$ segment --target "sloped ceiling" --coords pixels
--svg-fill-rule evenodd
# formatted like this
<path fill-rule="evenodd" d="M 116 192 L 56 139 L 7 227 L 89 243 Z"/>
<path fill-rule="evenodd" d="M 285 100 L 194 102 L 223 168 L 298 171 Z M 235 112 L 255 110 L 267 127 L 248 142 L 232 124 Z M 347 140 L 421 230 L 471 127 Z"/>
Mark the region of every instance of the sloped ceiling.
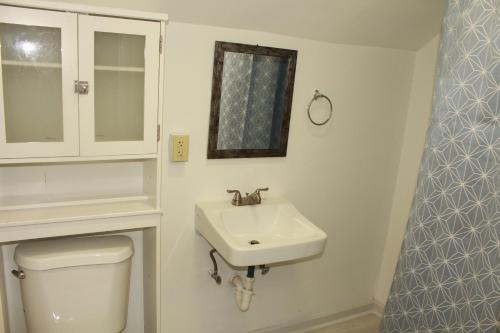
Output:
<path fill-rule="evenodd" d="M 191 23 L 270 32 L 337 43 L 415 50 L 419 49 L 440 32 L 442 19 L 446 8 L 447 0 L 61 0 L 66 2 L 81 3 L 111 7 L 124 8 L 167 13 L 171 21 Z"/>
<path fill-rule="evenodd" d="M 165 8 L 171 20 L 193 23 L 271 32 L 337 43 L 415 50 L 419 49 L 440 32 L 441 24 L 446 7 L 446 0 L 166 0 Z"/>

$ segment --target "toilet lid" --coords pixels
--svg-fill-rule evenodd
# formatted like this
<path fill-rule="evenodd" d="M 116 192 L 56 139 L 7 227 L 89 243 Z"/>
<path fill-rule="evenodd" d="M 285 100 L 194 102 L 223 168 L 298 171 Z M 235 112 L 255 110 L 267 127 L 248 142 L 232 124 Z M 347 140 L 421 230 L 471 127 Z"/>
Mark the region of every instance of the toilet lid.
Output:
<path fill-rule="evenodd" d="M 46 270 L 66 267 L 118 263 L 130 258 L 134 252 L 133 242 L 128 236 L 103 236 L 97 237 L 63 238 L 22 243 L 16 247 L 14 257 L 17 264 L 23 268 L 33 270 Z"/>

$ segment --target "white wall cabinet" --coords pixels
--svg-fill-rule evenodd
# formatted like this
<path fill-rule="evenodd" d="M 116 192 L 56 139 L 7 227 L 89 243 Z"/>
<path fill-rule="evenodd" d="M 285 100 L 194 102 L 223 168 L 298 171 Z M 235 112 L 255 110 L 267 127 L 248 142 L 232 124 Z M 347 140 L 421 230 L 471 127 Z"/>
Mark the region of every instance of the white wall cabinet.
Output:
<path fill-rule="evenodd" d="M 153 154 L 157 152 L 157 127 L 159 123 L 159 79 L 161 22 L 89 15 L 5 6 L 0 6 L 0 32 L 1 54 L 0 85 L 0 158 L 14 158 L 90 156 Z"/>

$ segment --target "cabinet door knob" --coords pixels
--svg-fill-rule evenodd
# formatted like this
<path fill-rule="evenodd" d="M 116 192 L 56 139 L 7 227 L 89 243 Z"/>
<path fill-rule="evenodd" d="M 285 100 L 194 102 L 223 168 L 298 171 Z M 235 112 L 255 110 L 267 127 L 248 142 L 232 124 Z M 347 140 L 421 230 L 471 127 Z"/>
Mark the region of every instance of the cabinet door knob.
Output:
<path fill-rule="evenodd" d="M 74 83 L 74 92 L 78 94 L 84 94 L 84 95 L 88 94 L 89 90 L 89 85 L 88 81 L 83 81 L 75 80 Z"/>

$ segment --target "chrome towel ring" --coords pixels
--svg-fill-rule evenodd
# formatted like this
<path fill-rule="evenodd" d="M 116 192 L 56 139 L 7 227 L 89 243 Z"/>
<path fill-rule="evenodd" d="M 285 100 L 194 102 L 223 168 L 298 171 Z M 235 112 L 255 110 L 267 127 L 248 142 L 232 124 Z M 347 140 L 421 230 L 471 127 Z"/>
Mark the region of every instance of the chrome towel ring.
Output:
<path fill-rule="evenodd" d="M 329 97 L 321 93 L 317 90 L 316 89 L 312 99 L 309 104 L 307 110 L 308 117 L 311 122 L 315 125 L 320 126 L 325 125 L 331 118 L 333 114 L 333 106 L 331 101 Z M 330 112 L 328 118 L 322 122 L 317 122 L 312 119 L 310 110 L 313 103 L 320 98 L 323 98 L 327 100 L 330 106 Z"/>

